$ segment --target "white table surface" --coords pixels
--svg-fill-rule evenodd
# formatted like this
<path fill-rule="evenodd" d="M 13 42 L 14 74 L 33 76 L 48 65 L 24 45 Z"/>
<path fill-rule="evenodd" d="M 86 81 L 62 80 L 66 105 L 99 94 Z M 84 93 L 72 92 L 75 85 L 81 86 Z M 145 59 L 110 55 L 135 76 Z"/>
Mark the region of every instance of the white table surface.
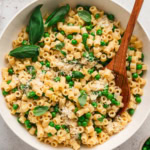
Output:
<path fill-rule="evenodd" d="M 0 150 L 34 150 L 33 148 L 29 146 L 17 137 L 7 126 L 1 117 L 0 115 Z M 33 0 L 0 0 L 0 34 L 1 32 L 8 22 L 20 9 Z M 139 150 L 139 146 L 141 142 L 146 136 L 150 135 L 150 114 L 149 116 L 141 128 L 127 141 L 119 147 L 114 150 Z M 150 36 L 150 16 L 149 18 L 150 10 L 150 0 L 145 0 L 143 8 L 140 14 L 139 20 L 143 22 L 143 25 L 146 30 Z M 116 1 L 119 3 L 122 3 L 127 8 L 130 10 L 131 10 L 134 2 L 134 0 L 113 0 Z"/>

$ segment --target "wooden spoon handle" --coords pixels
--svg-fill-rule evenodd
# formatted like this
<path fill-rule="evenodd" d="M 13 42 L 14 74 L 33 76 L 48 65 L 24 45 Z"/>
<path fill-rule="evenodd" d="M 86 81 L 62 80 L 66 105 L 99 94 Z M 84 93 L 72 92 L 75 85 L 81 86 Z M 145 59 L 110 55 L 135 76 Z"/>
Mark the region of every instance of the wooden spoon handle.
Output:
<path fill-rule="evenodd" d="M 145 1 L 143 0 L 136 0 L 134 6 L 134 7 L 131 14 L 128 24 L 126 29 L 122 40 L 121 43 L 120 47 L 116 55 L 112 61 L 113 61 L 115 62 L 111 64 L 115 65 L 113 67 L 113 69 L 117 71 L 117 72 L 121 74 L 124 73 L 125 68 L 124 68 L 126 65 L 125 66 L 126 62 L 126 57 L 128 46 L 128 44 L 130 41 L 131 36 L 133 32 L 134 28 L 135 25 L 140 11 L 143 3 Z M 119 69 L 119 72 L 118 71 Z"/>

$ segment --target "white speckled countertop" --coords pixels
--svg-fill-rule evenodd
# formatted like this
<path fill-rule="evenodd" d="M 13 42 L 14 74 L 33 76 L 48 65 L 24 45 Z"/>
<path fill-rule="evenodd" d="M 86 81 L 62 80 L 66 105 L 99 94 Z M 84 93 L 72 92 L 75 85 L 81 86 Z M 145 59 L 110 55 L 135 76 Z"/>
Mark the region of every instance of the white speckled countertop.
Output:
<path fill-rule="evenodd" d="M 15 135 L 7 126 L 1 117 L 0 115 L 0 150 L 35 150 L 26 144 Z M 8 22 L 18 11 L 28 3 L 32 1 L 33 0 L 0 0 L 0 34 L 1 32 Z M 127 141 L 115 150 L 139 150 L 139 146 L 142 140 L 149 135 L 150 135 L 150 114 L 149 116 L 143 125 L 135 135 L 134 135 Z M 150 20 L 149 16 L 150 12 L 150 0 L 145 0 L 145 2 L 139 18 L 139 19 L 142 23 L 144 27 L 150 36 Z M 130 10 L 131 10 L 134 2 L 134 0 L 113 0 L 116 1 L 119 3 L 121 3 L 125 6 Z"/>

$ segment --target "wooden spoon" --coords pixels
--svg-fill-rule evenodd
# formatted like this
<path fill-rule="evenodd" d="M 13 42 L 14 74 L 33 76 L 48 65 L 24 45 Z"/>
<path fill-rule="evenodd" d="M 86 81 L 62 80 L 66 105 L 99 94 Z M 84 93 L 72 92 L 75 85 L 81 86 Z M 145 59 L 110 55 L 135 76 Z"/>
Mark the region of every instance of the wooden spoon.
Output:
<path fill-rule="evenodd" d="M 119 49 L 117 53 L 110 63 L 106 66 L 106 67 L 114 72 L 116 76 L 115 77 L 116 85 L 120 87 L 122 89 L 122 93 L 124 106 L 120 111 L 119 114 L 125 111 L 127 107 L 130 100 L 130 89 L 128 83 L 127 73 L 126 68 L 126 57 L 129 41 L 130 43 L 130 39 L 133 32 L 134 28 L 135 25 L 140 11 L 144 0 L 136 0 L 130 18 L 125 32 Z"/>

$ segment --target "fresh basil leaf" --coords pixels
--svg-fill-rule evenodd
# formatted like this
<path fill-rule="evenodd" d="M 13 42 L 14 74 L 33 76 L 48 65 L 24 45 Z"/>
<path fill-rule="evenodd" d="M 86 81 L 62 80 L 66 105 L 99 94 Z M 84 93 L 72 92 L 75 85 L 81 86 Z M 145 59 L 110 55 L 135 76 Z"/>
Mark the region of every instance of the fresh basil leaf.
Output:
<path fill-rule="evenodd" d="M 61 50 L 60 52 L 65 56 L 67 55 L 66 52 Z"/>
<path fill-rule="evenodd" d="M 80 16 L 85 22 L 90 23 L 91 21 L 91 15 L 88 11 L 84 10 L 80 11 L 78 11 L 79 18 Z"/>
<path fill-rule="evenodd" d="M 84 78 L 85 74 L 84 76 L 81 72 L 77 71 L 73 71 L 72 73 L 72 77 L 78 79 Z"/>
<path fill-rule="evenodd" d="M 65 57 L 67 54 L 65 51 L 62 51 L 62 47 L 63 48 L 65 44 L 62 42 L 60 43 L 55 46 L 55 50 L 57 50 L 61 52 Z"/>
<path fill-rule="evenodd" d="M 83 107 L 86 103 L 87 97 L 87 93 L 86 95 L 85 91 L 81 91 L 80 93 L 81 93 L 79 97 L 78 98 L 79 104 Z"/>
<path fill-rule="evenodd" d="M 58 7 L 56 10 L 52 12 L 48 18 L 46 20 L 45 24 L 46 24 L 52 19 L 59 9 Z"/>
<path fill-rule="evenodd" d="M 100 118 L 98 118 L 98 121 L 103 122 L 103 121 L 105 118 L 104 114 L 103 116 L 102 114 Z"/>
<path fill-rule="evenodd" d="M 35 66 L 26 66 L 27 70 L 27 72 L 33 76 L 37 75 L 36 74 L 36 71 L 34 67 Z"/>
<path fill-rule="evenodd" d="M 46 26 L 48 26 L 49 27 L 54 25 L 58 22 L 63 21 L 65 17 L 68 13 L 70 9 L 70 7 L 68 4 L 65 6 L 60 7 L 57 11 L 56 9 L 56 12 L 53 12 L 51 17 L 50 18 L 48 22 L 47 20 Z"/>
<path fill-rule="evenodd" d="M 42 15 L 40 9 L 42 6 L 43 5 L 40 5 L 36 7 L 33 12 L 30 18 L 29 23 L 29 40 L 30 44 L 34 44 L 38 42 L 42 38 L 44 31 L 44 27 Z"/>
<path fill-rule="evenodd" d="M 11 51 L 10 51 L 9 55 L 20 59 L 27 58 L 31 58 L 35 57 L 39 55 L 39 46 L 33 45 L 26 45 L 19 47 Z"/>
<path fill-rule="evenodd" d="M 60 51 L 61 49 L 62 51 L 62 47 L 63 48 L 65 44 L 62 42 L 58 44 L 55 46 L 55 49 Z"/>
<path fill-rule="evenodd" d="M 34 108 L 33 112 L 35 116 L 40 116 L 47 112 L 49 108 L 48 106 L 38 106 Z"/>

